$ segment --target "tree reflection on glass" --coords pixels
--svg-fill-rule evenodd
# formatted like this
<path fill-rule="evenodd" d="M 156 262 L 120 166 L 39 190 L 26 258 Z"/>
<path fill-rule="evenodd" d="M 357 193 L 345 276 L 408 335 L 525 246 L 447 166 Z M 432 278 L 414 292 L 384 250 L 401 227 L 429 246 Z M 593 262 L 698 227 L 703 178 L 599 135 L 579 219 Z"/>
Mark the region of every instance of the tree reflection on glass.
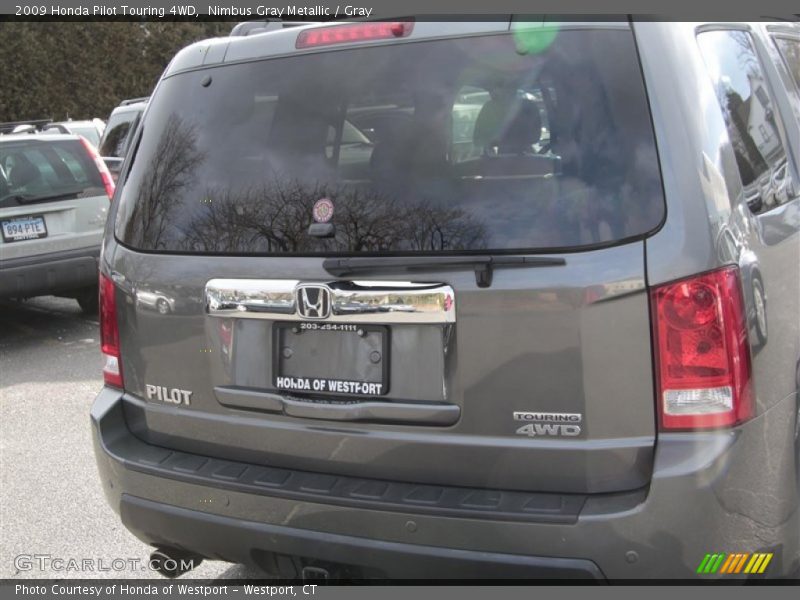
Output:
<path fill-rule="evenodd" d="M 156 147 L 149 162 L 146 166 L 141 183 L 138 188 L 138 196 L 126 225 L 125 238 L 135 245 L 145 245 L 155 250 L 163 249 L 165 236 L 171 223 L 171 215 L 180 209 L 186 197 L 187 188 L 191 187 L 195 179 L 195 173 L 205 159 L 205 153 L 198 150 L 196 126 L 185 121 L 173 112 L 167 120 Z"/>
<path fill-rule="evenodd" d="M 475 218 L 458 208 L 441 208 L 424 201 L 400 204 L 376 191 L 343 184 L 308 184 L 276 174 L 262 185 L 236 191 L 207 189 L 204 196 L 210 199 L 204 210 L 197 212 L 182 243 L 182 251 L 223 252 L 235 250 L 260 253 L 310 253 L 330 251 L 357 252 L 448 250 L 467 250 L 485 247 L 486 235 L 484 228 Z M 308 228 L 312 221 L 312 207 L 317 200 L 324 197 L 330 198 L 335 206 L 336 237 L 329 239 L 319 239 L 308 234 Z"/>

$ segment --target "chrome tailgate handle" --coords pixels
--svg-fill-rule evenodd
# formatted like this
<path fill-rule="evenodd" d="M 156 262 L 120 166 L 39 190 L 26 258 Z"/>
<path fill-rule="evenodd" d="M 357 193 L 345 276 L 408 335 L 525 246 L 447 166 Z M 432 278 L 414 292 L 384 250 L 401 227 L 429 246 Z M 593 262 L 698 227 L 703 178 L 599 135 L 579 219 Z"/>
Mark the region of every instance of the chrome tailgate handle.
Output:
<path fill-rule="evenodd" d="M 323 320 L 329 322 L 349 322 L 391 324 L 443 324 L 455 322 L 455 294 L 451 286 L 443 284 L 424 284 L 408 282 L 348 281 L 319 282 L 279 279 L 212 279 L 205 285 L 206 311 L 209 316 L 281 320 L 288 321 Z"/>

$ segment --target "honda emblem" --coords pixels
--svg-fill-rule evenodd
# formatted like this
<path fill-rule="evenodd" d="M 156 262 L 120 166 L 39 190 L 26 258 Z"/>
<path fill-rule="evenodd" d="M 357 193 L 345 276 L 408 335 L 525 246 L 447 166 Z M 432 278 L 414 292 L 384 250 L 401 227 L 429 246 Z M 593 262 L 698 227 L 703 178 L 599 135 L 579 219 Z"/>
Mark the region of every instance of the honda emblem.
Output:
<path fill-rule="evenodd" d="M 319 285 L 303 285 L 298 287 L 296 291 L 297 301 L 297 312 L 301 317 L 311 319 L 325 319 L 330 315 L 331 309 L 331 292 L 329 288 Z"/>

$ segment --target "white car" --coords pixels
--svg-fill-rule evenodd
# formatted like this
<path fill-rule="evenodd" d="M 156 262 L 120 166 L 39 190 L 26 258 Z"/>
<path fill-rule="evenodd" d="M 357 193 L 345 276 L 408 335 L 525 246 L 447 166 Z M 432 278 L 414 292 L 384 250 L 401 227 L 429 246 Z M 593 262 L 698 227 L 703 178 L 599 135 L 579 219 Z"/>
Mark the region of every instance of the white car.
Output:
<path fill-rule="evenodd" d="M 70 120 L 59 122 L 50 123 L 43 127 L 42 131 L 46 133 L 69 133 L 83 136 L 96 147 L 98 147 L 106 125 L 104 121 L 98 118 L 90 120 Z"/>
<path fill-rule="evenodd" d="M 0 298 L 24 298 L 50 294 L 76 298 L 85 313 L 97 312 L 97 268 L 103 231 L 114 186 L 110 173 L 92 145 L 80 136 L 59 134 L 0 135 Z"/>

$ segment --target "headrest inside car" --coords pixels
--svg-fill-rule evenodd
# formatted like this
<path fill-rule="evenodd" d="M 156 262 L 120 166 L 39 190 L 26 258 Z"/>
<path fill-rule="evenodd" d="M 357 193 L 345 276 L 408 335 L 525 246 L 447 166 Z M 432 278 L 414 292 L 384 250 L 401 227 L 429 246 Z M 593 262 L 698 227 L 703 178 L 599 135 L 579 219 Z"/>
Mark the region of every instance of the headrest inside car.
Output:
<path fill-rule="evenodd" d="M 510 98 L 494 97 L 483 106 L 476 120 L 473 138 L 475 146 L 483 149 L 483 154 L 522 154 L 532 151 L 532 147 L 540 140 L 542 123 L 538 105 L 532 100 L 516 95 Z"/>

